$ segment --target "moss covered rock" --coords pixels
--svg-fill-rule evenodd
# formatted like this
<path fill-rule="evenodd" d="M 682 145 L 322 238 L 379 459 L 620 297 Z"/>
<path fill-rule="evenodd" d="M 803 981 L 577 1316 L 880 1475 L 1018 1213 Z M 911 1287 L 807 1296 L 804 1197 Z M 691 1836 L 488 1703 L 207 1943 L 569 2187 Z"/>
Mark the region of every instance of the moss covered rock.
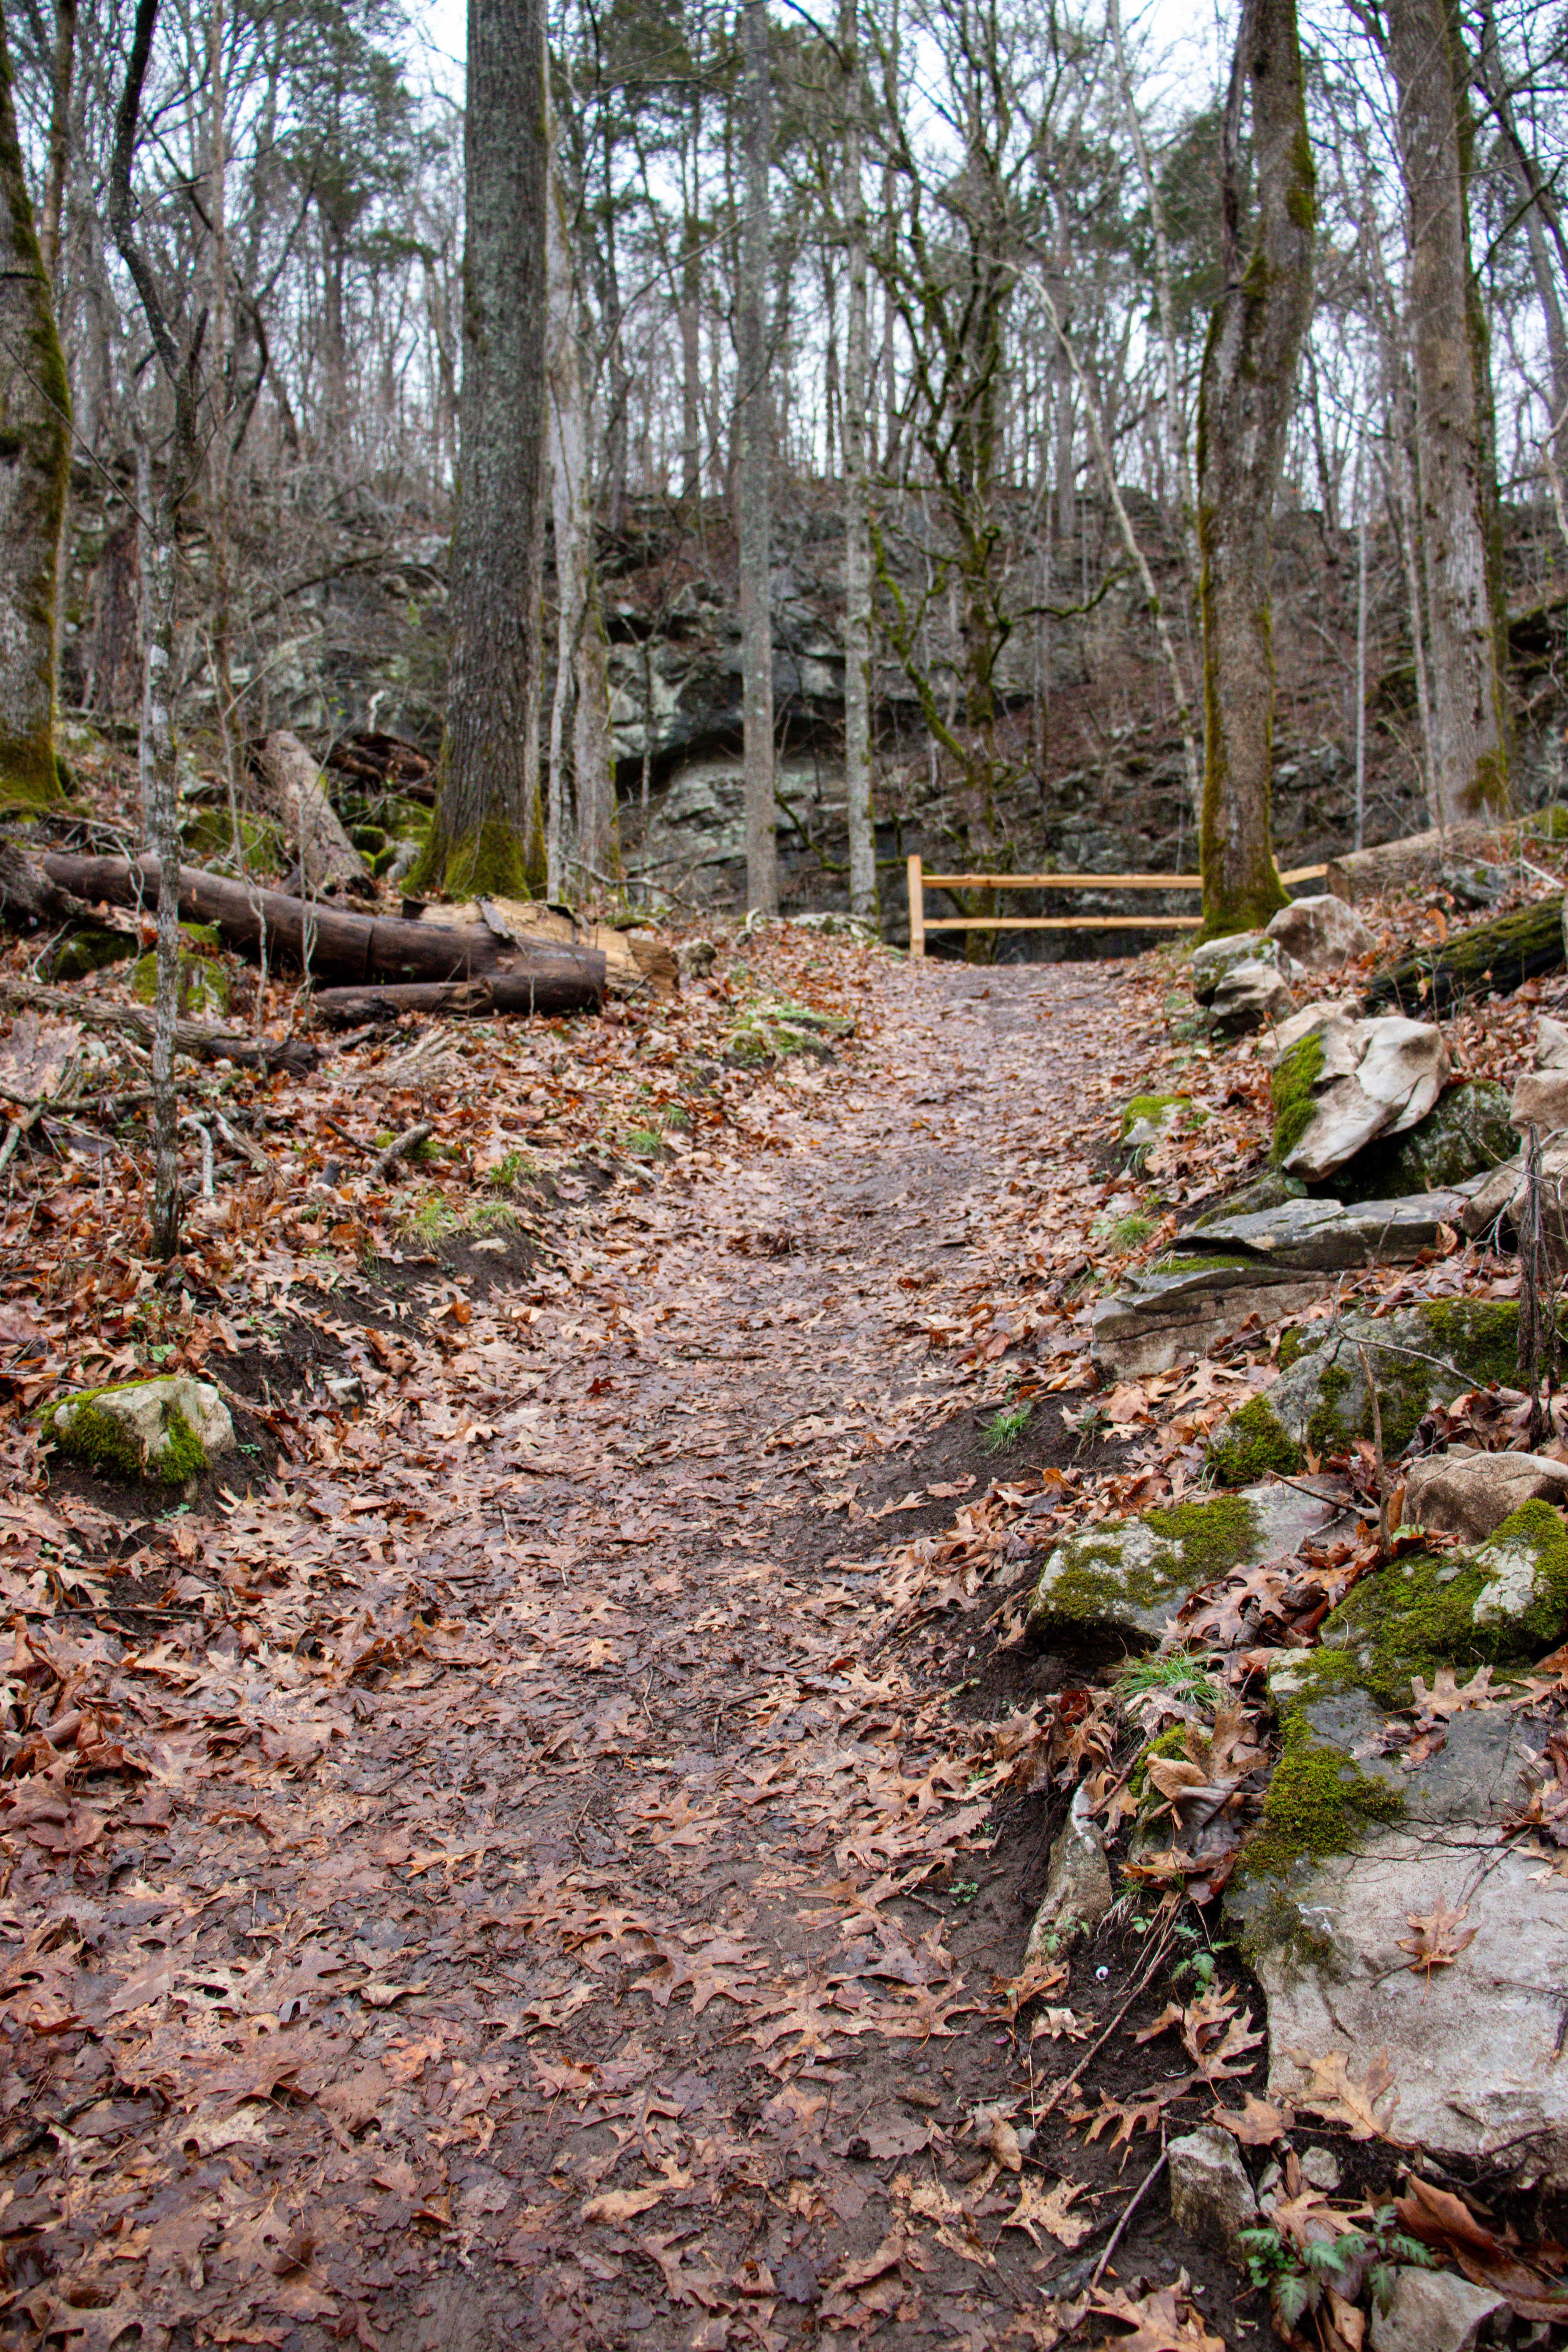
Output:
<path fill-rule="evenodd" d="M 179 966 L 179 1013 L 182 1019 L 226 1014 L 231 1001 L 228 971 L 219 959 L 222 950 L 221 935 L 215 926 L 182 922 Z M 133 969 L 132 986 L 137 1001 L 149 1006 L 156 1002 L 157 961 L 155 950 L 141 957 Z"/>
<path fill-rule="evenodd" d="M 186 1375 L 125 1383 L 67 1396 L 47 1407 L 39 1419 L 44 1431 L 64 1452 L 107 1475 L 155 1478 L 171 1485 L 182 1485 L 204 1472 L 217 1456 L 234 1448 L 237 1439 L 228 1410 L 216 1388 Z"/>
<path fill-rule="evenodd" d="M 1449 1088 L 1426 1118 L 1404 1134 L 1374 1141 L 1337 1171 L 1332 1183 L 1336 1196 L 1350 1202 L 1398 1198 L 1455 1187 L 1515 1156 L 1519 1140 L 1510 1124 L 1509 1091 L 1495 1082 L 1477 1079 Z"/>
<path fill-rule="evenodd" d="M 1035 1641 L 1089 1656 L 1105 1657 L 1151 1648 L 1163 1637 L 1173 1616 L 1196 1587 L 1279 1550 L 1289 1551 L 1324 1524 L 1330 1507 L 1295 1488 L 1270 1483 L 1240 1494 L 1207 1496 L 1088 1528 L 1051 1551 L 1040 1576 L 1029 1611 L 1028 1629 Z"/>
<path fill-rule="evenodd" d="M 1450 1402 L 1471 1388 L 1515 1379 L 1518 1344 L 1518 1303 L 1460 1299 L 1431 1302 L 1381 1318 L 1355 1315 L 1301 1328 L 1294 1336 L 1293 1360 L 1273 1387 L 1222 1423 L 1209 1443 L 1208 1467 L 1225 1486 L 1241 1486 L 1269 1469 L 1291 1474 L 1305 1467 L 1309 1452 L 1320 1458 L 1346 1450 L 1355 1438 L 1374 1433 L 1371 1395 L 1359 1357 L 1363 1346 L 1368 1351 L 1380 1403 L 1385 1452 L 1391 1459 L 1404 1450 L 1425 1413 L 1436 1403 Z"/>
<path fill-rule="evenodd" d="M 47 963 L 47 977 L 60 983 L 80 980 L 107 966 L 138 956 L 140 940 L 133 933 L 108 926 L 86 923 L 71 930 L 58 946 Z"/>

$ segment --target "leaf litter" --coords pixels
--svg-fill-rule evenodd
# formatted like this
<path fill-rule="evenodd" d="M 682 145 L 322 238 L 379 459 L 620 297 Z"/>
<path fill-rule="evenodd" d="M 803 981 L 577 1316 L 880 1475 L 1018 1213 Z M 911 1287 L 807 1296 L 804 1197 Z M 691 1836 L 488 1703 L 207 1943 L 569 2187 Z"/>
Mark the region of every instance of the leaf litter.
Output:
<path fill-rule="evenodd" d="M 1090 1290 L 1163 1245 L 1185 1209 L 1246 1173 L 1265 1129 L 1265 1085 L 1246 1047 L 1189 1059 L 1187 1114 L 1135 1177 L 1103 1156 L 1108 1111 L 1169 1064 L 1159 981 L 1146 967 L 924 972 L 785 928 L 727 945 L 713 980 L 590 1026 L 443 1026 L 354 1042 L 310 1077 L 202 1076 L 237 1137 L 170 1280 L 143 1257 L 138 1156 L 121 1135 L 62 1120 L 12 1167 L 0 1314 L 7 1476 L 0 1549 L 11 1645 L 0 1813 L 0 2021 L 13 2061 L 0 2100 L 6 2292 L 38 2344 L 416 2342 L 516 2340 L 786 2344 L 794 2332 L 1207 2345 L 1235 2280 L 1178 2273 L 1144 2221 L 1089 2295 L 1078 2252 L 1114 2223 L 1131 2138 L 1210 2115 L 1258 2148 L 1291 2125 L 1249 2086 L 1260 2038 L 1235 1985 L 1174 1986 L 1173 1889 L 1214 1891 L 1255 1807 L 1262 1750 L 1246 1704 L 1080 1684 L 1031 1696 L 1011 1671 L 1031 1566 L 1066 1528 L 1180 1496 L 1198 1481 L 1206 1431 L 1273 1376 L 1273 1334 L 1097 1397 L 1086 1358 Z M 1121 1990 L 1060 1961 L 1012 1979 L 1034 1877 L 1010 1825 L 1041 1822 L 1082 1780 L 1110 1829 L 1130 1816 L 1126 1742 L 1183 1722 L 1182 1755 L 1156 1784 L 1172 1835 Z M 183 1504 L 63 1475 L 38 1450 L 33 1411 L 64 1384 L 195 1370 L 227 1389 L 253 1469 Z M 1351 1543 L 1200 1594 L 1184 1633 L 1218 1682 L 1242 1696 L 1272 1641 L 1299 1639 L 1368 1564 Z M 1345 1286 L 1372 1302 L 1509 1282 L 1507 1265 L 1461 1251 Z M 806 1005 L 836 1022 L 834 1056 L 730 1051 L 764 1004 Z M 1300 2105 L 1369 2137 L 1391 2128 L 1376 2065 L 1314 2079 Z M 420 1120 L 432 1146 L 399 1182 L 375 1170 L 377 1131 Z M 1418 1969 L 1461 1963 L 1451 1922 L 1415 1922 Z M 1474 1404 L 1467 1441 L 1518 1444 L 1517 1412 Z M 1025 1408 L 1026 1440 L 988 1461 L 979 1430 Z M 1489 1698 L 1438 1684 L 1421 1722 Z M 1150 2068 L 1173 2032 L 1189 2069 Z M 933 1058 L 965 1081 L 930 1098 Z M 1551 1783 L 1525 1827 L 1551 1836 Z"/>

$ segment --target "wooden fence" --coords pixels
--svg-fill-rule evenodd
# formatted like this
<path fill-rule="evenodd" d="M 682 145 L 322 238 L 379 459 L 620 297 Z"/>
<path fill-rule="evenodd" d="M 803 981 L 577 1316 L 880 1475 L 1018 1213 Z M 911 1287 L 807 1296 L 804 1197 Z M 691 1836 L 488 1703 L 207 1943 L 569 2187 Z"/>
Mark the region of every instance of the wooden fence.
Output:
<path fill-rule="evenodd" d="M 966 930 L 1132 930 L 1195 929 L 1201 927 L 1201 915 L 1086 915 L 1076 917 L 1025 917 L 986 916 L 928 919 L 923 905 L 927 888 L 1000 889 L 1202 891 L 1202 876 L 1194 874 L 926 874 L 919 854 L 907 858 L 911 956 L 923 958 L 928 932 Z M 1326 864 L 1298 868 L 1280 877 L 1287 886 L 1326 878 Z"/>

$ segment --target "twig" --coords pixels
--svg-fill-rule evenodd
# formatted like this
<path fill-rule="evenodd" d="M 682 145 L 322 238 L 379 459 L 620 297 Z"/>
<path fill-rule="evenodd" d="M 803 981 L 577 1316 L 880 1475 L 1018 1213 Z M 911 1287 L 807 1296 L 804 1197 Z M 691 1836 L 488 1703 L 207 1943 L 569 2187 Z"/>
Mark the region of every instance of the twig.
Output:
<path fill-rule="evenodd" d="M 1172 1920 L 1142 1975 L 1104 2032 L 1074 2069 L 1056 2084 L 1035 2120 L 1052 2113 L 1066 2092 L 1075 2086 L 1090 2063 L 1119 2027 L 1130 2009 L 1146 1989 L 1170 1945 L 1173 1929 L 1173 1912 Z"/>
<path fill-rule="evenodd" d="M 1379 1552 L 1382 1559 L 1388 1559 L 1390 1547 L 1388 1486 L 1380 1402 L 1367 1349 L 1361 1345 L 1358 1354 L 1363 1374 L 1367 1385 L 1373 1423 Z"/>
<path fill-rule="evenodd" d="M 434 1131 L 432 1122 L 423 1120 L 395 1139 L 376 1159 L 374 1173 L 383 1181 L 392 1181 L 400 1161 L 430 1138 Z"/>
<path fill-rule="evenodd" d="M 1134 2193 L 1122 2213 L 1112 2234 L 1102 2252 L 1089 2284 L 1091 2292 L 1097 2287 L 1111 2258 L 1126 2231 L 1138 2208 L 1166 2166 L 1168 2151 L 1163 2147 L 1161 2154 Z"/>

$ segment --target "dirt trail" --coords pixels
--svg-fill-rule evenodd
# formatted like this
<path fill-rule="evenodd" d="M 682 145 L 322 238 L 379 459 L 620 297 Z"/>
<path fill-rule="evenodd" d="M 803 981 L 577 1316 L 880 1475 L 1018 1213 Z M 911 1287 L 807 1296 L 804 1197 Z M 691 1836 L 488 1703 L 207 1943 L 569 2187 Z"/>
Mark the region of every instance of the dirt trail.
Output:
<path fill-rule="evenodd" d="M 734 1150 L 584 1208 L 565 1244 L 574 1278 L 542 1276 L 486 1349 L 491 1400 L 483 1412 L 435 1386 L 374 1464 L 308 1495 L 286 1522 L 254 1506 L 232 1512 L 226 1546 L 330 1590 L 375 1570 L 402 1580 L 413 1611 L 396 1633 L 366 1603 L 363 1658 L 343 1690 L 300 1643 L 292 1662 L 227 1639 L 204 1682 L 170 1663 L 171 1699 L 201 1696 L 205 1753 L 268 1680 L 260 1766 L 73 1919 L 83 1944 L 57 1994 L 91 2024 L 68 2162 L 11 2174 L 12 2221 L 54 2235 L 47 2285 L 12 2273 L 35 2324 L 95 2347 L 140 2325 L 144 2340 L 446 2347 L 542 2343 L 711 2347 L 815 2339 L 1052 2344 L 1050 2290 L 1090 2222 L 1092 2254 L 1145 2166 L 1109 2172 L 1055 2235 L 1037 2212 L 1057 2173 L 984 2167 L 992 2100 L 1027 2125 L 1030 2083 L 1067 2070 L 1075 2043 L 1014 2040 L 990 1983 L 1016 1973 L 1039 1853 L 998 1864 L 970 1726 L 889 1631 L 878 1550 L 984 1496 L 989 1467 L 931 1472 L 955 1375 L 921 1318 L 1005 1275 L 1008 1183 L 1084 1117 L 1092 1073 L 1133 1048 L 1112 969 L 881 968 L 857 1057 L 826 1066 Z"/>

